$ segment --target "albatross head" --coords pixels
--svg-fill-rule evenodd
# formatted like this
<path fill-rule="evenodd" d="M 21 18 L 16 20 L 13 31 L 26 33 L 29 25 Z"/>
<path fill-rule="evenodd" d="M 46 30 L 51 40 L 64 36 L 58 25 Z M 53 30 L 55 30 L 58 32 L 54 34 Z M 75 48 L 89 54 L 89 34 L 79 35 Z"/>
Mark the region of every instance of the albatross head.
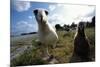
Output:
<path fill-rule="evenodd" d="M 46 23 L 47 21 L 47 19 L 48 11 L 44 9 L 36 9 L 34 10 L 33 11 L 33 12 L 38 23 Z"/>

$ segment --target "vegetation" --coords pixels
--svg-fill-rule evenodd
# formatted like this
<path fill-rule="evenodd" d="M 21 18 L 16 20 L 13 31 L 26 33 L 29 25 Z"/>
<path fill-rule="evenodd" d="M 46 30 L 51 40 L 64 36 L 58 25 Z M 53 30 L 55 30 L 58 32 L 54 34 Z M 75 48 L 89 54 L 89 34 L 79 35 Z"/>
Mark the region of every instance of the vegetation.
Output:
<path fill-rule="evenodd" d="M 75 30 L 69 31 L 63 31 L 59 30 L 61 31 L 57 31 L 58 37 L 59 35 L 59 41 L 58 39 L 57 45 L 55 49 L 51 49 L 53 48 L 49 47 L 50 50 L 48 51 L 53 55 L 54 55 L 58 62 L 59 63 L 68 63 L 70 61 L 73 51 L 73 39 L 75 34 Z M 41 55 L 42 55 L 41 52 L 41 46 L 40 48 L 41 44 L 34 39 L 33 40 L 32 42 L 33 48 L 28 51 L 25 51 L 23 54 L 16 58 L 12 60 L 11 61 L 11 66 L 15 66 L 30 65 L 36 65 L 49 64 L 49 62 L 47 61 L 43 61 Z M 91 28 L 87 28 L 85 31 L 91 45 L 91 55 L 94 59 L 95 57 L 95 28 L 93 27 Z"/>

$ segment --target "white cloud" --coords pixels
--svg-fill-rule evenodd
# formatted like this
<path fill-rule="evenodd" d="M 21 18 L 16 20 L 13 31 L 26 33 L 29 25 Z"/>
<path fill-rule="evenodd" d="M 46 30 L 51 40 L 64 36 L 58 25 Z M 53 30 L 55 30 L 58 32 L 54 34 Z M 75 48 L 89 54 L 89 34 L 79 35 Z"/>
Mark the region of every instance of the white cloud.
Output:
<path fill-rule="evenodd" d="M 17 23 L 15 27 L 15 31 L 13 32 L 18 32 L 15 34 L 26 33 L 36 31 L 37 31 L 37 26 L 38 25 L 34 24 L 24 21 L 21 21 L 17 22 Z"/>
<path fill-rule="evenodd" d="M 82 21 L 80 20 L 89 21 L 91 20 L 91 18 L 93 15 L 94 14 L 90 14 L 92 15 L 89 17 L 86 16 L 90 13 L 92 13 L 94 13 L 92 12 L 96 9 L 95 8 L 94 6 L 90 6 L 86 5 L 88 6 L 84 5 L 73 5 L 61 4 L 57 4 L 54 6 L 56 6 L 54 10 L 53 8 L 52 12 L 51 10 L 49 16 L 49 21 L 53 24 L 58 24 L 56 23 L 65 24 L 70 24 L 74 21 Z M 50 8 L 48 9 L 50 10 Z M 51 5 L 50 4 L 50 6 L 51 6 Z M 86 20 L 84 20 L 84 19 L 85 19 Z M 76 23 L 77 23 L 78 22 L 76 22 Z"/>
<path fill-rule="evenodd" d="M 50 16 L 49 17 L 49 21 L 50 21 L 52 25 L 58 24 L 62 24 L 65 23 L 65 20 L 63 16 L 59 14 L 54 14 Z"/>
<path fill-rule="evenodd" d="M 96 0 L 23 0 L 26 1 L 31 1 L 44 2 L 51 2 L 55 3 L 53 2 L 60 3 L 65 3 L 78 4 L 87 4 L 92 5 L 96 5 Z"/>
<path fill-rule="evenodd" d="M 50 5 L 49 8 L 50 11 L 52 11 L 57 7 L 54 5 Z"/>
<path fill-rule="evenodd" d="M 76 4 L 85 4 L 92 5 L 96 5 L 96 1 L 94 0 L 44 0 L 42 1 L 51 2 L 61 3 L 65 3 Z M 40 1 L 42 0 L 38 0 Z"/>
<path fill-rule="evenodd" d="M 34 18 L 32 16 L 28 16 L 29 20 L 30 19 Z"/>
<path fill-rule="evenodd" d="M 30 2 L 28 1 L 19 1 L 15 0 L 14 2 L 14 6 L 15 8 L 18 12 L 27 11 L 30 7 Z"/>

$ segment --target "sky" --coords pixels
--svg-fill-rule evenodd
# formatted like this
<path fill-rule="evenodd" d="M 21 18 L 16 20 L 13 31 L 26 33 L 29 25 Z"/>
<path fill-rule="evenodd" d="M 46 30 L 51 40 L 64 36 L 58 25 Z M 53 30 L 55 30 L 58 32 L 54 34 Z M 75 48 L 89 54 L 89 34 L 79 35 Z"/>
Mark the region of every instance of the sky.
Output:
<path fill-rule="evenodd" d="M 10 21 L 11 25 L 11 35 L 18 35 L 22 33 L 36 32 L 38 29 L 38 27 L 37 22 L 33 13 L 33 10 L 37 8 L 40 8 L 47 9 L 49 13 L 48 18 L 49 23 L 50 23 L 54 28 L 55 24 L 60 24 L 62 25 L 67 24 L 71 24 L 73 22 L 78 23 L 80 21 L 91 21 L 91 19 L 94 15 L 95 17 L 95 6 L 91 5 L 79 5 L 69 4 L 53 3 L 46 3 L 42 2 L 26 1 L 19 1 L 13 0 L 11 1 L 10 16 L 11 16 L 10 19 L 11 23 Z"/>

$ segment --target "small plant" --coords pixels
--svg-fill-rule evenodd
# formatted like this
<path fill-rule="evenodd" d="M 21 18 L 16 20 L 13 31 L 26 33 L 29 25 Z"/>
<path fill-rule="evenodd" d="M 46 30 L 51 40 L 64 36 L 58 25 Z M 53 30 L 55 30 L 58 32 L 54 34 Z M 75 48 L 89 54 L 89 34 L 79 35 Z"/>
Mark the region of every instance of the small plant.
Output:
<path fill-rule="evenodd" d="M 73 51 L 73 46 L 74 48 L 73 43 L 73 39 L 75 34 L 75 30 L 71 31 L 70 31 L 66 33 L 66 31 L 57 31 L 57 32 L 59 39 L 57 43 L 57 44 L 56 48 L 52 49 L 53 48 L 49 47 L 50 51 L 49 49 L 50 54 L 51 54 L 57 59 L 58 63 L 68 63 L 70 61 Z M 34 39 L 32 41 L 32 49 L 28 50 L 30 51 L 25 51 L 22 55 L 11 61 L 11 66 L 16 66 L 31 65 L 37 65 L 48 64 L 48 61 L 43 61 L 42 59 L 41 44 L 38 40 Z M 93 28 L 86 28 L 86 31 L 85 31 L 90 43 L 91 43 L 91 55 L 94 59 L 95 57 L 95 29 Z M 67 34 L 66 35 L 66 36 L 63 35 Z"/>

